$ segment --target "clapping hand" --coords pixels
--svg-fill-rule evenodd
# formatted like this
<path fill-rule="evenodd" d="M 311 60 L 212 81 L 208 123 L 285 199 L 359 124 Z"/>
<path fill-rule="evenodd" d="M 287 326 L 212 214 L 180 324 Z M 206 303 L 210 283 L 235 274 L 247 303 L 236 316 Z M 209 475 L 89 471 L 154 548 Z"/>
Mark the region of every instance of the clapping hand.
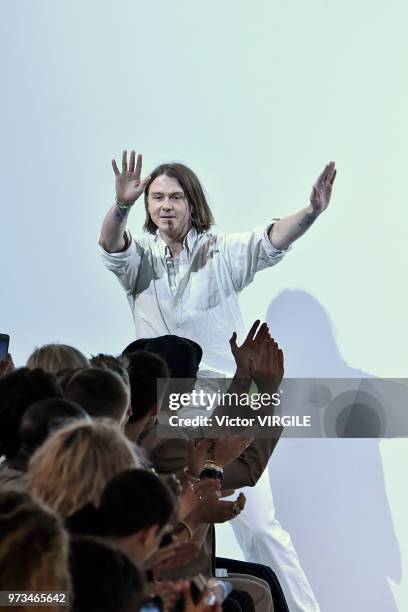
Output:
<path fill-rule="evenodd" d="M 272 337 L 264 342 L 259 352 L 257 360 L 250 359 L 249 370 L 250 376 L 255 382 L 259 390 L 265 390 L 266 385 L 274 391 L 276 391 L 282 381 L 284 373 L 284 357 L 282 349 L 280 349 L 278 344 Z"/>
<path fill-rule="evenodd" d="M 234 331 L 230 340 L 231 351 L 234 357 L 237 367 L 237 369 L 248 373 L 249 376 L 249 366 L 250 360 L 256 360 L 260 350 L 265 340 L 270 338 L 269 330 L 268 326 L 265 322 L 260 325 L 260 320 L 255 320 L 242 345 L 238 347 L 236 342 L 237 338 L 236 332 Z"/>
<path fill-rule="evenodd" d="M 182 494 L 178 498 L 179 503 L 178 510 L 178 519 L 182 520 L 196 507 L 198 503 L 204 500 L 213 493 L 220 490 L 220 484 L 218 480 L 212 480 L 208 479 L 193 484 L 187 481 L 185 484 Z"/>
<path fill-rule="evenodd" d="M 128 166 L 127 159 L 127 151 L 124 149 L 122 156 L 122 171 L 120 172 L 114 158 L 112 161 L 112 165 L 115 176 L 116 197 L 119 202 L 131 206 L 137 200 L 144 191 L 151 177 L 148 176 L 141 180 L 142 160 L 142 154 L 137 154 L 136 166 L 135 162 L 136 155 L 134 150 L 131 151 Z"/>
<path fill-rule="evenodd" d="M 193 522 L 200 524 L 222 523 L 230 520 L 236 517 L 241 512 L 245 505 L 246 500 L 244 494 L 240 493 L 238 497 L 235 501 L 224 501 L 219 498 L 216 493 L 212 493 L 202 500 L 191 513 L 189 517 L 193 517 Z"/>
<path fill-rule="evenodd" d="M 238 347 L 236 342 L 237 334 L 234 332 L 230 340 L 231 349 L 237 365 L 237 369 L 247 372 L 249 377 L 253 379 L 258 386 L 258 390 L 267 388 L 276 390 L 281 382 L 284 374 L 284 362 L 283 351 L 279 348 L 278 344 L 270 335 L 268 326 L 265 322 L 260 325 L 260 321 L 256 319 L 242 345 Z"/>

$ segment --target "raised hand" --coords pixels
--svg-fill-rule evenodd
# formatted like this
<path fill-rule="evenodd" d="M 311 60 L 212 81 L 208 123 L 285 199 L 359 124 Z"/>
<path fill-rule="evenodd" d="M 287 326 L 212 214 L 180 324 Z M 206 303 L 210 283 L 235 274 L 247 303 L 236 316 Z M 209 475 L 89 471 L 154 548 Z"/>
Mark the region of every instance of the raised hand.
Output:
<path fill-rule="evenodd" d="M 312 192 L 310 197 L 310 201 L 314 214 L 318 215 L 328 207 L 332 193 L 332 189 L 337 171 L 335 167 L 335 162 L 329 162 L 312 187 Z"/>
<path fill-rule="evenodd" d="M 112 161 L 112 165 L 115 176 L 116 197 L 119 202 L 124 204 L 131 205 L 137 200 L 144 191 L 147 184 L 152 177 L 148 176 L 141 180 L 142 160 L 142 154 L 137 154 L 136 166 L 135 163 L 136 155 L 134 150 L 131 151 L 129 159 L 129 166 L 127 160 L 127 151 L 124 149 L 122 156 L 122 171 L 120 172 L 114 158 Z"/>
<path fill-rule="evenodd" d="M 265 340 L 259 352 L 257 360 L 250 359 L 249 371 L 251 378 L 256 382 L 258 390 L 267 386 L 277 390 L 282 380 L 284 373 L 284 357 L 283 352 L 273 338 Z"/>
<path fill-rule="evenodd" d="M 256 362 L 260 350 L 264 341 L 270 337 L 268 325 L 265 322 L 260 325 L 260 320 L 256 320 L 250 330 L 242 345 L 238 347 L 236 342 L 237 336 L 236 332 L 233 332 L 230 342 L 231 351 L 234 357 L 238 369 L 249 371 L 248 370 L 250 358 Z"/>
<path fill-rule="evenodd" d="M 197 505 L 201 501 L 216 491 L 220 491 L 220 484 L 218 480 L 207 479 L 193 484 L 186 482 L 182 493 L 178 498 L 178 519 L 183 520 Z"/>
<path fill-rule="evenodd" d="M 226 501 L 220 500 L 216 493 L 212 493 L 202 500 L 190 514 L 193 524 L 197 523 L 199 524 L 222 523 L 235 518 L 243 508 L 245 504 L 245 497 L 241 492 L 236 501 Z M 190 522 L 189 517 L 186 522 Z"/>

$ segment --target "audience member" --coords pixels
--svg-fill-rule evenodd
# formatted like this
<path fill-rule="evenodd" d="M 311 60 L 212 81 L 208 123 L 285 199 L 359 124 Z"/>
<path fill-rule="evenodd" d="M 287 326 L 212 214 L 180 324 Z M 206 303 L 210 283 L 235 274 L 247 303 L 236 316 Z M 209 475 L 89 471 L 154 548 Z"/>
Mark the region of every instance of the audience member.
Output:
<path fill-rule="evenodd" d="M 143 580 L 138 569 L 129 563 L 140 564 L 168 581 L 148 590 L 162 598 L 169 611 L 183 589 L 187 611 L 211 609 L 202 601 L 194 605 L 188 598 L 189 586 L 175 586 L 172 578 L 193 576 L 198 569 L 211 576 L 210 563 L 214 560 L 212 524 L 236 518 L 242 508 L 242 496 L 234 502 L 218 499 L 219 481 L 198 481 L 205 459 L 216 459 L 224 468 L 224 485 L 230 489 L 256 483 L 277 440 L 234 439 L 212 443 L 205 441 L 195 445 L 185 439 L 162 440 L 157 437 L 157 414 L 163 398 L 157 396 L 157 380 L 171 378 L 196 379 L 202 354 L 201 347 L 189 340 L 170 335 L 131 343 L 120 358 L 101 353 L 88 360 L 75 348 L 64 345 L 47 345 L 35 351 L 24 368 L 2 376 L 0 380 L 0 453 L 6 456 L 6 468 L 23 471 L 27 468 L 26 487 L 43 502 L 66 519 L 67 526 L 75 534 L 71 558 L 75 596 L 73 611 L 139 609 L 143 598 Z M 252 337 L 254 326 L 241 348 L 231 344 L 237 364 L 237 372 L 230 387 L 247 393 L 252 377 L 258 387 L 273 388 L 283 369 L 261 357 L 266 354 L 278 356 L 278 349 L 264 324 L 258 332 L 256 343 Z M 225 601 L 223 610 L 254 610 L 273 609 L 269 585 L 253 576 L 237 575 L 230 577 L 234 588 L 243 590 Z M 155 469 L 182 480 L 182 494 L 178 500 L 161 478 L 146 469 L 146 461 L 136 441 L 151 452 Z M 97 584 L 106 583 L 106 594 L 99 598 L 92 595 L 92 580 Z M 192 561 L 197 549 L 189 540 L 201 547 L 201 557 L 195 566 Z M 159 546 L 165 531 L 170 542 L 177 535 L 178 541 Z M 122 582 L 113 579 L 120 567 L 123 571 Z M 52 373 L 58 374 L 58 379 L 64 387 L 64 400 L 61 388 Z M 90 560 L 99 555 L 100 565 Z M 92 564 L 93 577 L 86 572 Z M 127 439 L 121 431 L 126 426 Z M 0 495 L 0 527 L 1 531 L 1 499 Z M 247 567 L 238 570 L 250 573 Z M 104 572 L 110 579 L 102 580 Z M 119 600 L 116 593 L 123 589 Z"/>
<path fill-rule="evenodd" d="M 129 469 L 118 474 L 109 481 L 103 490 L 98 507 L 90 502 L 66 520 L 66 524 L 71 532 L 108 537 L 137 563 L 143 564 L 158 548 L 160 542 L 173 517 L 176 500 L 170 490 L 158 476 L 149 471 L 137 469 Z"/>
<path fill-rule="evenodd" d="M 29 370 L 28 368 L 19 368 L 0 378 L 0 457 L 4 454 L 7 460 L 12 459 L 20 447 L 19 429 L 21 418 L 28 406 L 39 400 L 62 396 L 61 389 L 54 376 L 40 369 Z"/>
<path fill-rule="evenodd" d="M 124 349 L 123 354 L 127 356 L 132 353 L 141 349 L 151 353 L 159 355 L 167 364 L 173 378 L 195 378 L 197 374 L 198 369 L 202 356 L 202 348 L 195 342 L 185 338 L 174 335 L 165 335 L 155 338 L 145 338 L 139 339 L 131 343 Z"/>
<path fill-rule="evenodd" d="M 37 496 L 65 518 L 90 501 L 98 506 L 103 489 L 113 476 L 126 469 L 142 467 L 142 462 L 134 447 L 125 437 L 118 426 L 108 422 L 94 420 L 75 422 L 54 432 L 34 454 L 30 461 L 27 475 L 31 489 Z"/>
<path fill-rule="evenodd" d="M 90 363 L 91 367 L 98 367 L 104 369 L 112 370 L 121 377 L 127 388 L 129 388 L 129 378 L 127 369 L 128 367 L 128 359 L 124 356 L 116 357 L 112 355 L 100 353 L 95 356 L 91 356 Z"/>
<path fill-rule="evenodd" d="M 283 372 L 281 365 L 282 355 L 276 343 L 271 340 L 267 326 L 263 324 L 257 332 L 258 322 L 252 328 L 241 348 L 237 346 L 233 337 L 231 345 L 237 365 L 237 378 L 239 370 L 244 373 L 244 378 L 251 378 L 254 373 L 258 388 L 274 392 L 281 379 Z M 224 473 L 225 484 L 227 488 L 237 488 L 255 484 L 265 468 L 268 459 L 275 446 L 281 432 L 279 428 L 275 432 L 276 437 L 269 439 L 258 439 L 247 449 L 243 448 L 229 463 Z M 152 452 L 153 461 L 160 471 L 175 472 L 188 464 L 188 449 L 187 442 L 182 440 L 154 440 L 154 435 L 141 438 L 141 442 Z M 235 517 L 235 504 L 212 507 L 209 499 L 204 507 L 197 506 L 186 520 L 192 531 L 199 530 L 199 524 L 218 522 Z M 266 582 L 251 574 L 251 568 L 247 567 L 248 576 L 235 574 L 233 581 L 234 585 L 251 593 L 258 609 L 264 605 L 271 605 L 271 592 Z M 166 341 L 168 337 L 161 337 L 146 342 L 153 342 L 156 351 L 166 360 L 169 367 L 175 362 L 179 364 L 188 362 L 187 356 L 183 360 L 171 354 L 171 342 Z M 197 373 L 199 363 L 188 364 L 185 370 L 178 368 L 177 375 L 181 378 L 193 378 Z M 175 352 L 187 354 L 191 351 L 186 343 L 178 342 Z M 212 549 L 211 528 L 204 547 L 208 554 Z M 208 574 L 211 570 L 204 562 L 200 569 Z M 207 557 L 207 561 L 214 558 L 213 554 Z M 140 346 L 140 342 L 136 340 L 136 346 Z M 144 340 L 143 347 L 147 348 Z"/>
<path fill-rule="evenodd" d="M 68 564 L 68 536 L 62 525 L 60 518 L 27 493 L 9 490 L 0 492 L 0 591 L 53 591 L 58 592 L 70 590 L 70 580 Z M 56 603 L 51 606 L 37 606 L 35 610 L 48 611 L 67 610 Z M 33 608 L 22 605 L 14 608 L 25 612 Z"/>
<path fill-rule="evenodd" d="M 61 387 L 63 394 L 65 394 L 65 391 L 68 384 L 73 375 L 84 368 L 65 368 L 57 373 L 56 376 L 57 380 Z"/>
<path fill-rule="evenodd" d="M 136 352 L 127 354 L 131 399 L 132 413 L 125 428 L 126 434 L 129 439 L 136 442 L 142 432 L 154 422 L 157 414 L 161 398 L 157 398 L 157 380 L 160 378 L 168 378 L 170 374 L 167 366 L 164 360 L 159 356 L 144 350 L 137 350 Z"/>
<path fill-rule="evenodd" d="M 19 428 L 19 436 L 21 443 L 20 449 L 15 456 L 10 462 L 11 467 L 16 470 L 25 471 L 29 460 L 34 451 L 39 448 L 51 433 L 57 429 L 68 424 L 72 421 L 80 419 L 89 419 L 89 417 L 84 409 L 74 402 L 61 398 L 51 398 L 36 402 L 27 408 L 22 417 Z"/>
<path fill-rule="evenodd" d="M 107 369 L 103 369 L 99 367 L 90 367 L 75 372 L 67 384 L 64 394 L 65 398 L 75 402 L 82 406 L 90 416 L 95 418 L 102 417 L 110 418 L 114 420 L 124 427 L 130 413 L 130 396 L 129 391 L 119 374 Z"/>
<path fill-rule="evenodd" d="M 77 349 L 68 345 L 56 343 L 52 344 L 47 344 L 41 347 L 35 349 L 28 359 L 27 363 L 27 367 L 31 370 L 36 368 L 40 368 L 48 372 L 55 374 L 67 368 L 83 368 L 89 365 L 88 359 Z"/>
<path fill-rule="evenodd" d="M 128 556 L 117 548 L 95 538 L 78 536 L 71 539 L 70 565 L 73 587 L 73 601 L 72 612 L 138 612 L 143 602 L 145 585 L 143 574 L 129 558 Z"/>
<path fill-rule="evenodd" d="M 165 484 L 153 473 L 142 470 L 128 470 L 114 476 L 104 489 L 98 508 L 93 504 L 88 504 L 66 519 L 66 524 L 71 533 L 91 535 L 107 538 L 129 556 L 134 563 L 145 567 L 154 554 L 158 550 L 159 544 L 174 515 L 175 503 L 173 495 Z M 174 583 L 168 582 L 151 584 L 148 592 L 160 596 L 170 611 L 179 596 L 179 589 Z"/>

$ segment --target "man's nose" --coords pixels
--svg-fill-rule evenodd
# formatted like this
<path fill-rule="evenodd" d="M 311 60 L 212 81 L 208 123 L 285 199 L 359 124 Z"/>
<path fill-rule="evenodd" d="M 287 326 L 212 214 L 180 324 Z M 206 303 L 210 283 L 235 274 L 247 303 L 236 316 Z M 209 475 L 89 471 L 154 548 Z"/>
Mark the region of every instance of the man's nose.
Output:
<path fill-rule="evenodd" d="M 163 208 L 168 209 L 172 209 L 173 204 L 168 196 L 166 196 L 163 203 Z"/>

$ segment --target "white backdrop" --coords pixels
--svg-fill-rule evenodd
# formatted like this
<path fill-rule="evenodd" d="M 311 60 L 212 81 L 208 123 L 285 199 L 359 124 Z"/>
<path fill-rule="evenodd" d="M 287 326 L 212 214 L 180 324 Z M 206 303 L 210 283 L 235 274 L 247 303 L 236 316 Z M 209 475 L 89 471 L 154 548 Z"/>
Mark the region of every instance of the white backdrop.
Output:
<path fill-rule="evenodd" d="M 320 306 L 334 327 L 336 349 L 328 347 L 335 372 L 362 370 L 381 377 L 406 376 L 405 318 L 407 310 L 405 237 L 407 218 L 404 189 L 408 91 L 403 61 L 408 51 L 406 2 L 393 0 L 388 3 L 344 0 L 341 4 L 325 0 L 285 3 L 264 0 L 251 4 L 242 0 L 200 3 L 161 0 L 139 1 L 19 0 L 13 3 L 3 1 L 0 29 L 2 53 L 1 140 L 1 332 L 11 334 L 11 349 L 17 364 L 22 365 L 34 347 L 50 341 L 71 343 L 87 353 L 102 351 L 119 352 L 134 336 L 128 306 L 116 280 L 101 267 L 96 246 L 100 223 L 114 193 L 110 159 L 127 146 L 144 152 L 146 172 L 164 160 L 181 160 L 195 169 L 206 188 L 220 230 L 239 231 L 295 211 L 306 204 L 312 183 L 326 160 L 335 159 L 339 169 L 331 208 L 276 269 L 262 273 L 241 297 L 246 323 L 260 316 L 275 324 L 274 299 L 286 288 L 302 290 L 317 302 L 304 300 L 295 290 L 292 315 L 275 326 L 276 336 L 302 338 L 302 332 L 291 323 Z M 349 460 L 339 475 L 335 448 L 330 449 L 330 460 L 321 462 L 322 448 L 280 445 L 270 466 L 278 517 L 291 532 L 324 612 L 343 611 L 343 582 L 355 597 L 377 579 L 384 587 L 375 604 L 354 609 L 386 612 L 408 608 L 408 544 L 405 518 L 408 512 L 406 441 L 394 440 L 348 449 Z M 131 229 L 140 229 L 144 213 L 140 207 L 132 213 Z M 322 327 L 316 323 L 313 346 L 323 346 Z M 291 365 L 296 376 L 308 362 L 309 343 L 304 360 Z M 235 546 L 226 532 L 222 543 L 232 555 Z M 313 356 L 317 369 L 327 360 L 319 351 Z M 359 465 L 361 481 L 346 478 Z M 337 490 L 338 505 L 327 505 Z M 309 495 L 309 514 L 304 515 Z M 371 537 L 378 547 L 368 546 Z"/>

